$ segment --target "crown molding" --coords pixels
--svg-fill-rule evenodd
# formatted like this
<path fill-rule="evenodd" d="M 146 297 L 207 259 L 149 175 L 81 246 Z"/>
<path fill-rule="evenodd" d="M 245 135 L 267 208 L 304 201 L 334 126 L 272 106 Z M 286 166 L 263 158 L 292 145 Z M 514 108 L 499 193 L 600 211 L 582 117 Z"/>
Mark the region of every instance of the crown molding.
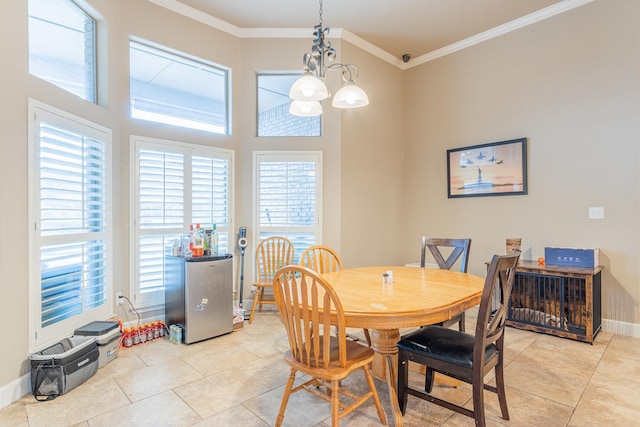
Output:
<path fill-rule="evenodd" d="M 417 66 L 519 29 L 589 3 L 595 0 L 564 0 L 560 2 L 491 29 L 411 59 L 410 63 L 405 63 L 400 59 L 345 29 L 332 29 L 329 38 L 340 38 L 385 61 L 403 70 Z M 308 28 L 241 28 L 201 11 L 186 5 L 177 0 L 147 0 L 150 2 L 239 38 L 308 38 L 312 36 L 312 31 Z"/>

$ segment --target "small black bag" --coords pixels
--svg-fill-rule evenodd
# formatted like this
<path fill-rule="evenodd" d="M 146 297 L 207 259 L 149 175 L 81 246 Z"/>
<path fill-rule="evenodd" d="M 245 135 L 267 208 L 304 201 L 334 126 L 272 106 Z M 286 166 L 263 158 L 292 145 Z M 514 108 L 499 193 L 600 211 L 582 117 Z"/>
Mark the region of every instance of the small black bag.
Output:
<path fill-rule="evenodd" d="M 31 367 L 31 381 L 32 393 L 38 401 L 51 400 L 58 396 L 68 392 L 94 375 L 98 368 L 99 350 L 94 338 L 90 337 L 70 337 L 63 340 L 39 352 L 30 355 Z"/>

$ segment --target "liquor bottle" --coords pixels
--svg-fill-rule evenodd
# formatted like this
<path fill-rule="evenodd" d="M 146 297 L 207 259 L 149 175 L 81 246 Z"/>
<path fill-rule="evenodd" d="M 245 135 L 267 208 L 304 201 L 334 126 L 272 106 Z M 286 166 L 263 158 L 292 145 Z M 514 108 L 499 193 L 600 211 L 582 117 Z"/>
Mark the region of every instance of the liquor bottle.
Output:
<path fill-rule="evenodd" d="M 211 236 L 211 246 L 210 251 L 211 249 L 211 255 L 218 255 L 219 247 L 219 238 L 218 234 L 216 230 L 216 224 L 213 224 L 213 226 Z"/>

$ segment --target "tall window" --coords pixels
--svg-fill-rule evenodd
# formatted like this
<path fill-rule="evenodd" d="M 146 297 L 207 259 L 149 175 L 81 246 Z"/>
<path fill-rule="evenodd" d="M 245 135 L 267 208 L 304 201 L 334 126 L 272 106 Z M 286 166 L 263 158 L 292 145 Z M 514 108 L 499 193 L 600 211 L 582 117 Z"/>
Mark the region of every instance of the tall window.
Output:
<path fill-rule="evenodd" d="M 256 211 L 254 211 L 256 235 L 259 240 L 270 236 L 277 235 L 286 237 L 293 242 L 295 249 L 295 263 L 304 249 L 320 242 L 321 230 L 321 213 L 322 154 L 318 152 L 254 152 L 255 200 Z"/>
<path fill-rule="evenodd" d="M 71 0 L 28 0 L 29 14 L 29 72 L 86 100 L 96 103 L 95 62 L 95 21 Z"/>
<path fill-rule="evenodd" d="M 151 306 L 162 304 L 164 300 L 164 256 L 171 254 L 174 243 L 188 233 L 189 225 L 199 223 L 203 227 L 212 227 L 214 223 L 219 236 L 219 253 L 229 252 L 229 232 L 231 225 L 231 184 L 233 157 L 232 151 L 132 136 L 134 167 L 134 178 L 132 182 L 134 228 L 132 245 L 133 265 L 134 300 L 137 307 Z"/>
<path fill-rule="evenodd" d="M 110 182 L 111 160 L 110 156 L 111 134 L 108 130 L 30 99 L 29 117 L 33 118 L 29 148 L 30 186 L 30 201 L 29 218 L 33 225 L 30 229 L 30 279 L 32 348 L 69 333 L 91 320 L 109 317 L 112 305 L 111 266 L 111 223 Z"/>
<path fill-rule="evenodd" d="M 206 61 L 180 53 L 146 42 L 130 41 L 130 107 L 131 117 L 150 121 L 227 135 L 229 127 L 228 113 L 229 109 L 228 100 L 228 79 L 229 70 Z"/>

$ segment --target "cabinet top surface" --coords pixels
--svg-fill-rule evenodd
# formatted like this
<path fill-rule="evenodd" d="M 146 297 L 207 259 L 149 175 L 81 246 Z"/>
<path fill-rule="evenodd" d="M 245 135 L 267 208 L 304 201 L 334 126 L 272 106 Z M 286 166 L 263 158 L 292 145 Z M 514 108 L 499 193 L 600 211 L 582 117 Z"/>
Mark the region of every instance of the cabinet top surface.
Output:
<path fill-rule="evenodd" d="M 535 272 L 544 274 L 563 273 L 594 275 L 602 271 L 604 267 L 602 265 L 595 268 L 588 268 L 564 266 L 554 265 L 540 264 L 536 261 L 528 260 L 520 260 L 516 271 L 525 272 Z"/>

